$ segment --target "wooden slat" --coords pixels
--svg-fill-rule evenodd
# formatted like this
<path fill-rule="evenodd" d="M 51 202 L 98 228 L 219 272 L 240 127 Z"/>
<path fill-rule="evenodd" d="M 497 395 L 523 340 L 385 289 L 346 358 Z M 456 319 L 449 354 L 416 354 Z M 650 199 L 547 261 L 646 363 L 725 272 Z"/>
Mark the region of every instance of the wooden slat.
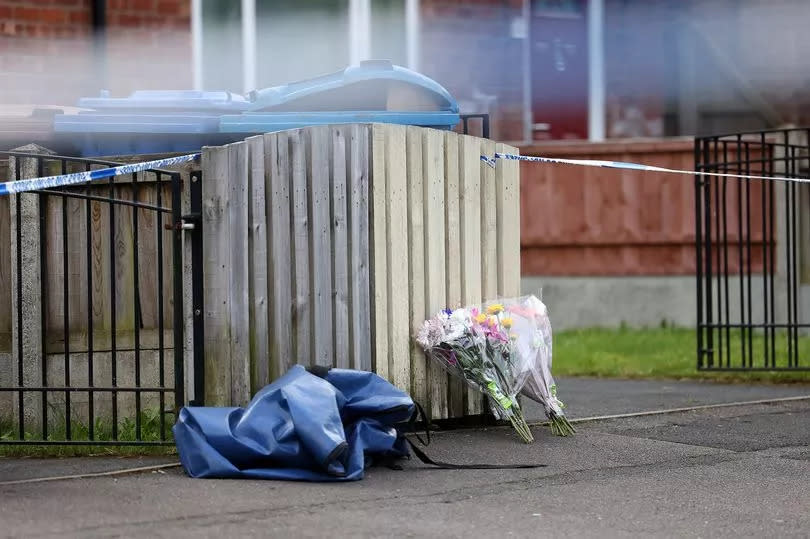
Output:
<path fill-rule="evenodd" d="M 423 164 L 423 129 L 409 125 L 407 129 L 407 210 L 408 228 L 407 232 L 409 248 L 408 257 L 408 279 L 410 299 L 410 328 L 411 336 L 415 336 L 423 324 L 426 314 L 425 281 L 427 272 L 425 253 L 425 212 L 424 208 L 426 187 L 423 183 L 430 180 L 422 175 L 425 171 Z M 426 354 L 412 337 L 409 341 L 410 349 L 410 394 L 413 399 L 426 407 L 430 407 L 430 395 Z"/>
<path fill-rule="evenodd" d="M 388 125 L 383 128 L 387 131 L 386 150 L 387 210 L 388 273 L 389 371 L 389 375 L 393 384 L 406 391 L 410 391 L 410 332 L 408 270 L 409 265 L 407 198 L 406 147 L 406 126 Z"/>
<path fill-rule="evenodd" d="M 389 342 L 390 338 L 388 324 L 388 238 L 387 234 L 388 216 L 386 199 L 387 195 L 387 179 L 386 175 L 387 163 L 386 143 L 387 131 L 384 125 L 372 125 L 372 134 L 371 192 L 372 200 L 372 211 L 371 242 L 373 249 L 371 273 L 372 277 L 371 293 L 373 314 L 372 339 L 374 347 L 372 361 L 373 372 L 386 379 L 391 379 L 389 371 Z"/>
<path fill-rule="evenodd" d="M 249 317 L 248 246 L 249 225 L 248 216 L 248 149 L 244 142 L 228 145 L 229 157 L 229 167 L 228 187 L 230 191 L 227 209 L 229 214 L 229 229 L 230 265 L 228 269 L 230 278 L 230 321 L 231 405 L 245 405 L 250 399 L 250 354 Z"/>
<path fill-rule="evenodd" d="M 331 159 L 332 237 L 332 253 L 334 292 L 334 366 L 340 368 L 350 368 L 351 345 L 349 306 L 350 299 L 349 280 L 349 245 L 347 183 L 347 138 L 350 144 L 351 128 L 347 126 L 331 128 Z"/>
<path fill-rule="evenodd" d="M 12 314 L 11 303 L 11 237 L 10 208 L 9 204 L 10 196 L 0 197 L 0 353 L 11 353 L 11 318 Z"/>
<path fill-rule="evenodd" d="M 157 280 L 158 267 L 163 264 L 163 260 L 158 260 L 157 247 L 157 213 L 151 210 L 142 209 L 138 211 L 138 260 L 139 264 L 138 273 L 140 296 L 140 321 L 143 329 L 156 327 L 158 315 L 158 302 L 163 301 L 163 297 L 158 295 L 157 288 Z M 155 178 L 155 173 L 145 172 L 138 175 L 139 186 L 136 199 L 140 202 L 155 205 L 157 201 L 157 187 L 153 182 Z M 86 275 L 84 267 L 86 263 L 85 238 L 85 212 L 84 201 L 76 201 L 81 203 L 81 209 L 78 213 L 78 223 L 81 228 L 82 247 L 79 256 L 79 263 L 82 268 L 81 275 Z M 81 320 L 81 327 L 86 328 L 86 320 Z M 164 281 L 168 278 L 164 272 Z M 83 279 L 85 288 L 87 279 Z"/>
<path fill-rule="evenodd" d="M 205 377 L 205 404 L 211 406 L 229 406 L 231 374 L 230 362 L 231 354 L 229 323 L 230 319 L 230 240 L 230 218 L 227 210 L 230 196 L 229 182 L 228 147 L 209 147 L 202 150 L 203 183 L 202 209 L 203 217 L 203 274 L 205 297 L 204 333 L 205 337 L 204 357 Z"/>
<path fill-rule="evenodd" d="M 265 157 L 264 140 L 261 135 L 246 139 L 249 160 L 248 191 L 250 198 L 249 208 L 248 263 L 249 280 L 251 383 L 251 390 L 254 392 L 270 383 L 269 353 L 268 302 L 268 254 L 267 207 L 265 176 Z"/>
<path fill-rule="evenodd" d="M 292 334 L 293 304 L 290 198 L 290 181 L 291 177 L 288 134 L 284 132 L 264 135 L 266 190 L 269 195 L 267 203 L 270 226 L 270 246 L 266 263 L 269 269 L 271 309 L 270 338 L 270 377 L 276 378 L 283 374 L 294 363 Z"/>
<path fill-rule="evenodd" d="M 482 296 L 485 301 L 496 299 L 498 294 L 497 281 L 498 277 L 497 238 L 496 186 L 495 169 L 489 166 L 478 164 L 482 172 L 481 177 L 481 232 L 482 256 L 481 260 L 482 276 Z M 495 154 L 495 142 L 487 140 L 481 140 L 481 154 L 490 156 Z"/>
<path fill-rule="evenodd" d="M 291 174 L 292 212 L 292 225 L 294 304 L 292 327 L 294 347 L 294 362 L 306 364 L 310 364 L 312 357 L 312 302 L 310 282 L 311 263 L 310 258 L 310 227 L 308 207 L 309 203 L 309 196 L 307 180 L 307 169 L 308 165 L 306 141 L 302 130 L 289 131 Z"/>
<path fill-rule="evenodd" d="M 459 139 L 459 182 L 460 204 L 461 268 L 461 286 L 462 304 L 468 305 L 481 302 L 482 284 L 481 261 L 482 257 L 481 212 L 481 164 L 480 157 L 481 145 L 479 139 L 463 135 Z M 480 414 L 482 410 L 480 393 L 471 390 L 466 392 L 466 403 L 467 413 L 472 415 Z"/>
<path fill-rule="evenodd" d="M 369 145 L 371 141 L 369 136 L 370 128 L 366 125 L 353 125 L 351 129 L 349 174 L 350 190 L 350 262 L 351 266 L 349 283 L 351 288 L 351 347 L 352 351 L 351 364 L 352 368 L 363 370 L 372 370 L 372 351 L 369 252 L 370 243 L 369 238 L 370 217 L 369 212 Z"/>
<path fill-rule="evenodd" d="M 91 230 L 92 262 L 91 266 L 92 276 L 92 316 L 94 329 L 105 329 L 109 332 L 112 331 L 111 325 L 110 268 L 111 252 L 109 240 L 110 229 L 109 222 L 110 204 L 105 204 L 99 201 L 92 201 L 91 206 Z M 99 189 L 96 194 L 100 196 L 101 190 Z"/>
<path fill-rule="evenodd" d="M 495 175 L 497 208 L 498 280 L 498 295 L 504 297 L 515 297 L 520 295 L 520 195 L 519 162 L 510 160 L 497 160 Z M 496 152 L 503 153 L 519 154 L 519 150 L 514 147 L 499 143 L 496 146 Z"/>
<path fill-rule="evenodd" d="M 310 134 L 309 149 L 311 156 L 309 165 L 308 184 L 311 197 L 311 224 L 312 228 L 311 241 L 312 264 L 310 269 L 312 273 L 313 320 L 312 337 L 314 348 L 311 363 L 332 368 L 334 357 L 332 295 L 332 262 L 330 210 L 331 203 L 330 180 L 330 139 L 328 126 L 318 126 L 307 130 Z"/>
<path fill-rule="evenodd" d="M 498 298 L 498 287 L 497 226 L 495 169 L 486 165 L 482 165 L 479 157 L 479 169 L 481 173 L 481 254 L 482 298 L 486 302 Z M 480 140 L 480 155 L 494 155 L 495 147 L 494 141 L 488 140 Z"/>
<path fill-rule="evenodd" d="M 113 232 L 115 240 L 114 257 L 115 301 L 114 305 L 116 322 L 115 326 L 117 330 L 134 330 L 135 322 L 135 314 L 133 308 L 135 303 L 133 253 L 134 248 L 133 235 L 133 223 L 132 218 L 133 208 L 127 206 L 117 205 L 115 209 L 115 228 Z M 116 189 L 119 199 L 131 201 L 133 192 L 129 185 L 122 185 Z"/>
<path fill-rule="evenodd" d="M 171 223 L 171 216 L 163 214 L 159 222 L 155 217 L 156 232 L 162 235 L 162 255 L 156 251 L 163 266 L 163 291 L 161 297 L 163 304 L 163 317 L 164 327 L 174 327 L 174 300 L 172 291 L 173 283 L 174 257 L 172 247 L 174 232 L 165 228 L 166 225 Z M 172 201 L 172 189 L 170 179 L 164 176 L 161 187 L 161 207 L 171 207 Z M 181 208 L 183 208 L 183 199 L 187 197 L 190 202 L 189 188 L 181 188 Z M 189 309 L 183 311 L 187 320 L 193 320 L 193 310 L 189 303 Z M 180 278 L 188 281 L 188 293 L 190 302 L 191 284 L 190 276 L 184 275 Z M 190 175 L 186 174 L 181 179 L 187 185 L 191 184 Z M 185 260 L 177 262 L 185 269 Z M 155 269 L 154 279 L 157 279 L 157 273 Z M 155 238 L 155 249 L 157 249 L 157 242 Z M 190 213 L 190 208 L 183 215 Z M 177 307 L 185 309 L 181 304 Z M 191 244 L 189 240 L 185 242 Z"/>
<path fill-rule="evenodd" d="M 446 307 L 445 228 L 445 197 L 444 134 L 437 130 L 416 128 L 422 131 L 424 174 L 425 255 L 424 260 L 425 274 L 425 316 L 429 316 Z M 438 363 L 431 361 L 428 366 L 428 377 L 431 413 L 434 418 L 446 418 L 448 414 L 447 391 L 447 374 Z"/>
<path fill-rule="evenodd" d="M 73 198 L 67 198 L 65 207 L 68 228 L 67 232 L 68 238 L 67 254 L 68 268 L 67 276 L 68 288 L 68 310 L 70 329 L 80 329 L 86 327 L 87 297 L 87 265 L 86 222 L 85 201 Z M 67 172 L 84 170 L 84 166 L 73 168 L 67 166 Z M 61 166 L 58 170 L 61 172 Z"/>
<path fill-rule="evenodd" d="M 445 172 L 445 235 L 446 245 L 445 249 L 446 303 L 448 308 L 454 309 L 462 306 L 461 279 L 461 237 L 459 183 L 459 135 L 449 131 L 445 135 L 445 158 L 444 162 Z M 456 377 L 448 375 L 448 417 L 462 417 L 466 413 L 464 398 L 465 384 Z"/>

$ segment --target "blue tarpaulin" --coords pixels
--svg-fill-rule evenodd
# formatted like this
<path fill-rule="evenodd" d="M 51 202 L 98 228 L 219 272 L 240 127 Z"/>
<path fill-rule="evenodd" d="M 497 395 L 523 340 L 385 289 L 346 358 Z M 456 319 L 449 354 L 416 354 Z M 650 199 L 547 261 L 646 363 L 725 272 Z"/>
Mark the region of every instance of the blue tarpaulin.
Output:
<path fill-rule="evenodd" d="M 332 369 L 314 374 L 297 365 L 275 382 L 258 392 L 246 407 L 186 407 L 181 410 L 173 431 L 181 462 L 188 475 L 197 478 L 239 478 L 317 481 L 345 481 L 362 479 L 366 467 L 374 463 L 387 463 L 409 455 L 406 439 L 394 426 L 408 421 L 414 413 L 415 404 L 408 395 L 373 373 L 342 369 Z"/>

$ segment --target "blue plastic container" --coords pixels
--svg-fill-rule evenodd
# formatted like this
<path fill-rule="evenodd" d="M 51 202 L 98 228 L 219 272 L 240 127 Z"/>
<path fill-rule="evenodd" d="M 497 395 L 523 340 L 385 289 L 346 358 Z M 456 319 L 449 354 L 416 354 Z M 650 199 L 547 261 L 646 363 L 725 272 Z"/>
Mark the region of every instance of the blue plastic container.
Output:
<path fill-rule="evenodd" d="M 79 114 L 54 116 L 54 131 L 72 140 L 83 156 L 103 156 L 194 151 L 206 145 L 218 145 L 239 140 L 248 135 L 325 124 L 370 123 L 391 123 L 451 129 L 459 122 L 458 103 L 440 84 L 420 74 L 384 61 L 367 61 L 339 72 L 285 85 L 253 91 L 246 97 L 226 91 L 138 91 L 125 98 L 111 98 L 105 95 L 95 98 L 81 98 L 78 106 L 87 110 Z"/>

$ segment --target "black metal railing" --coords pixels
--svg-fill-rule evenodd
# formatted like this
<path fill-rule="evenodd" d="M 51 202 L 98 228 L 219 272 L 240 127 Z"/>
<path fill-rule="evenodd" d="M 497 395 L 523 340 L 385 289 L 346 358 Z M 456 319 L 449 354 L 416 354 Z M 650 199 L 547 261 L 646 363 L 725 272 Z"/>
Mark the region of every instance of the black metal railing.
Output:
<path fill-rule="evenodd" d="M 181 175 L 175 171 L 151 170 L 72 186 L 11 195 L 0 201 L 0 237 L 5 220 L 10 245 L 0 245 L 9 261 L 5 270 L 12 278 L 0 283 L 12 305 L 0 305 L 0 334 L 8 334 L 5 351 L 0 337 L 0 444 L 171 445 L 171 422 L 166 418 L 184 404 L 182 232 L 175 224 L 181 222 Z M 117 165 L 106 161 L 14 152 L 0 152 L 0 160 L 8 160 L 10 178 L 63 174 Z"/>
<path fill-rule="evenodd" d="M 482 137 L 480 138 L 490 139 L 490 121 L 489 114 L 482 113 L 478 114 L 460 114 L 460 128 L 462 134 L 467 134 Z"/>
<path fill-rule="evenodd" d="M 711 177 L 699 173 L 712 172 L 808 179 L 809 129 L 786 129 L 695 138 L 695 205 L 697 298 L 697 368 L 703 370 L 810 370 L 810 288 L 810 233 L 808 185 L 799 182 Z"/>

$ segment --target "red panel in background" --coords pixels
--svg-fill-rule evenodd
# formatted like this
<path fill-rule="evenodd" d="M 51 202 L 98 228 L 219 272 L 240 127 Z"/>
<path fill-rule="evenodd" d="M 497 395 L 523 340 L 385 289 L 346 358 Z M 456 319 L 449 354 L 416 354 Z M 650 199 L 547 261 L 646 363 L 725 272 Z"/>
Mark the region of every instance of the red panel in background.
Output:
<path fill-rule="evenodd" d="M 695 270 L 694 179 L 690 176 L 675 176 L 663 173 L 538 163 L 521 163 L 521 263 L 523 275 L 595 276 L 604 275 L 693 275 Z M 618 141 L 595 144 L 555 142 L 522 147 L 521 154 L 578 159 L 598 159 L 635 162 L 677 169 L 691 169 L 694 165 L 693 140 L 685 139 L 665 141 Z M 726 222 L 730 273 L 739 271 L 741 253 L 744 266 L 748 264 L 748 252 L 740 253 L 738 200 L 742 183 L 729 181 L 726 187 Z M 760 227 L 751 229 L 751 266 L 754 273 L 761 270 L 764 238 Z M 746 213 L 755 224 L 762 221 L 762 184 L 754 181 L 750 188 L 750 208 Z M 734 153 L 729 151 L 729 160 L 734 161 Z"/>
<path fill-rule="evenodd" d="M 532 96 L 533 124 L 547 124 L 548 128 L 533 131 L 535 140 L 565 139 L 588 139 L 588 56 L 586 0 L 532 0 L 531 5 L 532 14 L 530 31 L 531 47 Z"/>

